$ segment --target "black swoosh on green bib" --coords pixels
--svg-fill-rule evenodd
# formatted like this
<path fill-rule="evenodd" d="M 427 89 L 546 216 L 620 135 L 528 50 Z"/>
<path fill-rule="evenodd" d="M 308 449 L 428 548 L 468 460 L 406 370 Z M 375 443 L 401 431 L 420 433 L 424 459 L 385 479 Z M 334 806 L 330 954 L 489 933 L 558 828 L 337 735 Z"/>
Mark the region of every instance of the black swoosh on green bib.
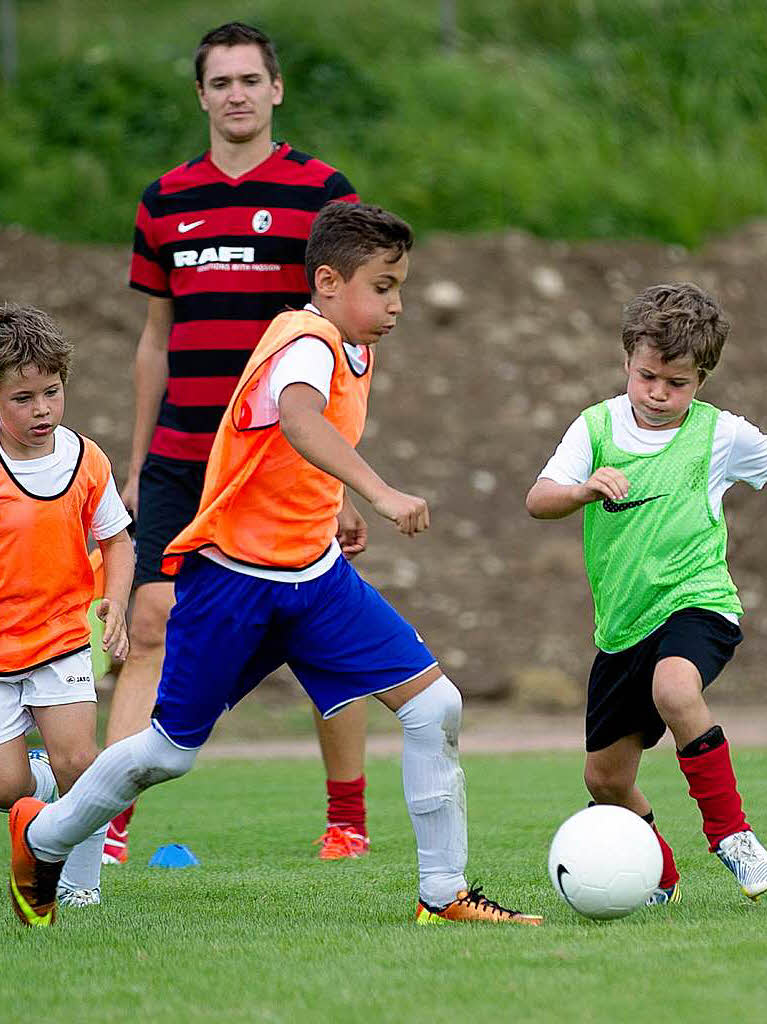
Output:
<path fill-rule="evenodd" d="M 602 504 L 603 509 L 610 513 L 624 512 L 633 509 L 660 498 L 668 496 L 668 494 L 661 494 L 649 497 L 632 501 L 615 502 L 610 499 L 603 499 Z"/>

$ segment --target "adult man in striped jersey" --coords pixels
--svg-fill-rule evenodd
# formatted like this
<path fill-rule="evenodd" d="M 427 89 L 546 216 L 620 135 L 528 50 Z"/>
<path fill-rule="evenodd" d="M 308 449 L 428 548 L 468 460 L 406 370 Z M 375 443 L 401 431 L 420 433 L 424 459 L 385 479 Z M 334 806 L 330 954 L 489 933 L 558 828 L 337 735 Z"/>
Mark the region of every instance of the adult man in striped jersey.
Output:
<path fill-rule="evenodd" d="M 283 84 L 274 45 L 261 31 L 234 21 L 205 34 L 194 57 L 199 102 L 209 121 L 210 150 L 165 174 L 146 189 L 138 208 L 130 284 L 148 295 L 147 320 L 138 345 L 135 369 L 136 414 L 129 474 L 122 497 L 137 518 L 137 587 L 130 637 L 131 651 L 116 686 L 107 733 L 108 745 L 147 726 L 162 665 L 166 621 L 174 600 L 172 581 L 161 572 L 160 559 L 167 544 L 191 521 L 197 511 L 207 460 L 217 427 L 241 372 L 271 319 L 285 307 L 300 308 L 310 296 L 304 270 L 304 247 L 316 212 L 328 201 L 358 199 L 346 178 L 332 167 L 272 139 L 272 116 L 283 97 Z M 328 827 L 321 841 L 320 857 L 357 856 L 368 849 L 364 797 L 365 705 L 359 700 L 337 718 L 324 722 L 314 713 L 328 780 Z M 349 557 L 364 549 L 367 531 L 364 521 L 347 501 L 341 524 Z M 105 846 L 106 862 L 127 860 L 127 829 L 131 808 L 112 822 Z"/>

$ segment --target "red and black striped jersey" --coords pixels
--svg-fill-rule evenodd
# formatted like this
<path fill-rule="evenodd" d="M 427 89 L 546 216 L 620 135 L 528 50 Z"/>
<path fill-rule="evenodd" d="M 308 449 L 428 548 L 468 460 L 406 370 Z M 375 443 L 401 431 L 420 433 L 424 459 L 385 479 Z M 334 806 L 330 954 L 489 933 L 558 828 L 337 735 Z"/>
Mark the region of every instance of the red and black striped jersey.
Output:
<path fill-rule="evenodd" d="M 301 308 L 310 297 L 304 267 L 306 241 L 316 213 L 330 200 L 358 200 L 348 180 L 334 168 L 283 143 L 264 162 L 237 179 L 230 178 L 212 163 L 209 153 L 169 171 L 146 189 L 137 211 L 130 285 L 148 294 L 173 299 L 173 320 L 168 343 L 168 382 L 149 452 L 176 459 L 206 461 L 218 426 L 245 364 L 271 320 L 286 307 Z"/>

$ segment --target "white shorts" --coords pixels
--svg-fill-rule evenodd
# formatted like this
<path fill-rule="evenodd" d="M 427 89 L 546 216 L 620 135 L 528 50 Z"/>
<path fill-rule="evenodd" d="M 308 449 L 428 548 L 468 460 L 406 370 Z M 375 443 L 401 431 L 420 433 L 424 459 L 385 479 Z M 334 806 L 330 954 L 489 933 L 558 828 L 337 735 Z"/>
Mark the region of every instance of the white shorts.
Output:
<path fill-rule="evenodd" d="M 50 707 L 82 702 L 97 702 L 90 650 L 85 650 L 67 656 L 26 672 L 0 678 L 0 743 L 4 743 L 35 729 L 35 722 L 29 707 Z"/>

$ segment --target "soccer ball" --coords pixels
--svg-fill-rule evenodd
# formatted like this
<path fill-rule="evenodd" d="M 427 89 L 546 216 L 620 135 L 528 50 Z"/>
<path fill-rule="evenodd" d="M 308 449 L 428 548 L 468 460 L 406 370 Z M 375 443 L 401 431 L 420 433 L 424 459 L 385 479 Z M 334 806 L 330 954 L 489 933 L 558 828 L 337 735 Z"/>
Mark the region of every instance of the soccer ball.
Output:
<path fill-rule="evenodd" d="M 565 821 L 555 835 L 550 848 L 548 866 L 551 882 L 558 895 L 580 914 L 593 919 L 609 919 L 623 917 L 640 907 L 658 886 L 662 870 L 662 854 L 655 832 L 641 817 L 625 808 L 611 805 L 596 805 L 580 811 Z"/>

